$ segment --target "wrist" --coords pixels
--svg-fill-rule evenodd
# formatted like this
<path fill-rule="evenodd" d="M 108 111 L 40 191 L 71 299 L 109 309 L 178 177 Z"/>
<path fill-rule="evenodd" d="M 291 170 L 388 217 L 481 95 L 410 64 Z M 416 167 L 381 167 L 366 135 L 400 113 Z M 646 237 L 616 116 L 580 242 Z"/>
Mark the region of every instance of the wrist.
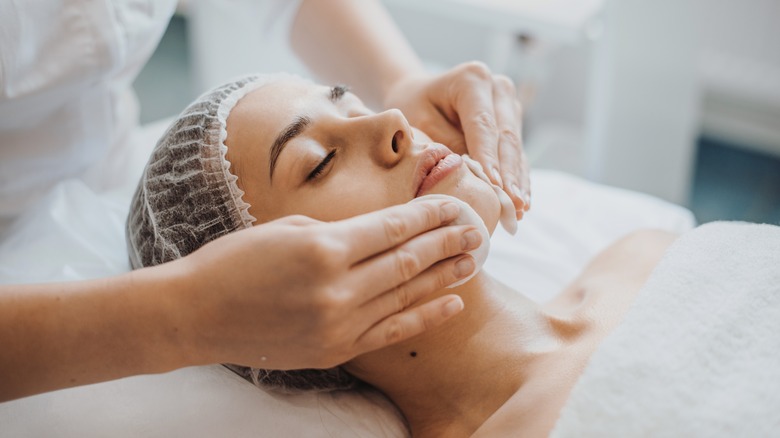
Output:
<path fill-rule="evenodd" d="M 193 286 L 191 276 L 187 275 L 185 264 L 178 261 L 130 272 L 130 292 L 137 295 L 137 308 L 135 314 L 141 318 L 135 322 L 139 325 L 140 354 L 144 355 L 152 373 L 165 372 L 188 366 L 201 364 L 195 354 L 191 317 L 187 297 Z"/>

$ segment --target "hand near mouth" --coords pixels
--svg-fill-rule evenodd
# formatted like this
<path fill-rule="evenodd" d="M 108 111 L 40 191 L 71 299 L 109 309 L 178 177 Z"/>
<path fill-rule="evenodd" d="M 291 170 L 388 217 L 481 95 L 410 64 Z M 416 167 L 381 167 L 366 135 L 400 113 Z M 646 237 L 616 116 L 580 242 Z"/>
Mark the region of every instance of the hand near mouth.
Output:
<path fill-rule="evenodd" d="M 522 109 L 514 83 L 507 76 L 493 74 L 487 66 L 479 62 L 468 62 L 460 65 L 440 75 L 430 75 L 419 72 L 400 77 L 385 93 L 384 106 L 388 108 L 399 108 L 413 125 L 425 132 L 434 140 L 447 145 L 457 154 L 467 153 L 482 165 L 491 182 L 502 188 L 512 201 L 517 219 L 530 209 L 531 193 L 528 162 L 522 144 Z"/>

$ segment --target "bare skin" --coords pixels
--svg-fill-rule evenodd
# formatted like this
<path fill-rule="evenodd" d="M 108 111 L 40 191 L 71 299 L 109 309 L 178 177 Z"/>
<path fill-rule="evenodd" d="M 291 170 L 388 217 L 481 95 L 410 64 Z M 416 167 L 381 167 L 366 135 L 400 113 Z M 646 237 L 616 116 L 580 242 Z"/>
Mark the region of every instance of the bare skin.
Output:
<path fill-rule="evenodd" d="M 629 235 L 616 242 L 594 258 L 578 278 L 547 304 L 538 304 L 526 299 L 523 294 L 494 280 L 484 273 L 454 291 L 462 297 L 466 306 L 464 312 L 439 328 L 400 344 L 358 357 L 345 365 L 347 370 L 383 391 L 404 412 L 413 437 L 510 436 L 522 430 L 524 436 L 548 436 L 571 389 L 584 369 L 591 354 L 620 321 L 644 282 L 668 246 L 677 237 L 662 231 L 646 230 Z"/>
<path fill-rule="evenodd" d="M 617 241 L 596 256 L 576 279 L 551 301 L 538 307 L 547 316 L 551 326 L 558 330 L 559 346 L 549 353 L 531 358 L 525 368 L 528 374 L 518 389 L 472 436 L 481 437 L 508 436 L 513 431 L 523 430 L 523 437 L 548 436 L 552 429 L 575 383 L 585 368 L 589 359 L 600 343 L 620 322 L 648 277 L 667 249 L 678 235 L 659 230 L 640 230 Z"/>
<path fill-rule="evenodd" d="M 544 435 L 549 433 L 571 389 L 599 342 L 615 327 L 674 236 L 660 231 L 643 231 L 620 240 L 597 256 L 577 279 L 548 304 L 537 304 L 482 272 L 461 287 L 440 290 L 415 303 L 422 306 L 429 300 L 455 293 L 466 305 L 461 313 L 439 327 L 394 345 L 362 355 L 342 365 L 352 374 L 381 390 L 400 408 L 414 437 L 510 436 L 522 430 L 524 435 Z M 420 194 L 436 193 L 453 195 L 471 204 L 492 232 L 498 221 L 498 203 L 491 189 L 462 166 L 424 193 L 418 192 L 416 172 L 427 151 L 440 147 L 421 132 L 410 127 L 401 113 L 392 111 L 376 114 L 365 108 L 357 97 L 347 94 L 335 100 L 331 89 L 297 80 L 283 80 L 255 90 L 238 103 L 228 119 L 228 157 L 234 165 L 251 212 L 260 222 L 291 214 L 303 214 L 323 220 L 335 220 L 405 202 Z M 289 124 L 303 117 L 308 120 L 278 155 L 272 176 L 272 145 Z"/>
<path fill-rule="evenodd" d="M 354 250 L 347 224 L 319 224 L 299 218 L 286 219 L 206 247 L 200 255 L 162 268 L 93 281 L 0 286 L 0 343 L 5 351 L 0 361 L 0 401 L 73 386 L 146 373 L 154 373 L 208 361 L 260 364 L 256 351 L 264 348 L 280 368 L 333 364 L 369 348 L 407 337 L 443 321 L 449 314 L 448 301 L 430 302 L 428 308 L 398 313 L 397 305 L 454 280 L 468 268 L 468 256 L 457 270 L 453 241 L 460 240 L 451 230 L 426 233 L 428 242 L 414 236 L 442 225 L 430 206 L 405 206 L 399 211 L 374 214 L 365 218 L 376 231 L 371 236 L 381 236 L 384 230 L 407 230 L 389 234 L 409 241 L 409 245 L 393 250 L 400 242 L 393 239 L 380 249 L 387 255 L 399 251 L 410 266 L 395 264 L 404 271 L 384 270 L 380 277 L 399 287 L 393 293 L 377 288 L 368 293 L 348 270 Z M 530 186 L 520 134 L 520 105 L 510 79 L 493 73 L 482 63 L 466 63 L 437 76 L 424 73 L 420 62 L 378 0 L 303 0 L 291 34 L 296 51 L 314 71 L 335 81 L 349 81 L 383 107 L 403 108 L 438 139 L 459 145 L 496 172 L 490 177 L 502 179 L 520 218 L 530 205 Z M 318 276 L 316 289 L 302 290 L 295 300 L 276 286 L 300 279 L 298 271 L 281 278 L 275 269 L 262 276 L 268 246 L 281 236 L 286 238 L 289 260 L 311 260 L 311 254 L 328 253 L 330 264 L 317 259 L 309 266 L 299 265 L 302 276 Z M 193 296 L 209 296 L 200 278 L 181 279 L 181 272 L 205 272 L 213 268 L 206 280 L 233 285 L 225 302 L 213 302 L 220 309 L 243 312 L 253 318 L 209 314 L 192 310 Z M 190 319 L 191 325 L 233 340 L 233 351 L 226 351 L 226 344 L 197 336 L 187 342 L 189 351 L 180 351 L 180 342 L 170 346 L 168 332 L 177 318 Z M 344 233 L 338 248 L 346 264 L 336 267 L 332 261 L 334 239 L 311 238 L 323 227 L 331 229 L 331 235 Z M 278 335 L 239 342 L 233 333 L 270 333 L 276 330 L 297 341 L 297 348 L 281 342 Z M 240 259 L 249 253 L 254 264 L 244 272 L 224 261 L 227 255 Z M 176 297 L 181 301 L 170 306 L 170 315 L 160 313 L 158 296 Z M 376 302 L 367 313 L 347 312 L 343 306 L 364 306 L 367 294 Z M 432 241 L 444 253 L 419 252 Z M 361 325 L 373 327 L 362 334 L 342 328 Z M 265 300 L 257 300 L 257 290 L 266 291 Z M 28 34 L 11 35 L 23 43 Z M 455 312 L 461 300 L 454 296 Z M 268 265 L 280 261 L 275 255 Z M 86 332 L 93 342 L 84 342 Z"/>
<path fill-rule="evenodd" d="M 531 197 L 528 162 L 523 149 L 521 132 L 522 110 L 514 84 L 507 76 L 493 73 L 483 62 L 466 62 L 438 75 L 429 74 L 379 0 L 305 0 L 301 5 L 292 27 L 291 40 L 293 49 L 320 78 L 332 83 L 347 83 L 373 108 L 399 108 L 412 124 L 425 132 L 435 141 L 445 144 L 457 154 L 467 153 L 483 165 L 489 178 L 504 189 L 514 203 L 518 220 L 530 209 Z"/>
<path fill-rule="evenodd" d="M 77 282 L 0 287 L 0 375 L 0 402 L 56 389 L 100 382 L 138 374 L 166 372 L 181 367 L 226 362 L 284 369 L 307 367 L 331 367 L 361 353 L 410 336 L 439 323 L 463 307 L 459 297 L 451 295 L 405 311 L 399 306 L 468 274 L 474 267 L 469 256 L 460 256 L 463 230 L 445 227 L 422 233 L 457 217 L 457 205 L 432 202 L 409 209 L 387 209 L 386 223 L 366 214 L 339 223 L 325 223 L 296 215 L 216 239 L 191 255 L 169 263 L 108 278 Z M 414 267 L 398 273 L 399 259 L 410 260 L 409 254 L 418 254 Z M 259 263 L 271 247 L 273 256 Z M 464 257 L 471 268 L 457 265 Z M 261 321 L 265 330 L 252 330 Z M 395 284 L 392 277 L 404 279 Z"/>

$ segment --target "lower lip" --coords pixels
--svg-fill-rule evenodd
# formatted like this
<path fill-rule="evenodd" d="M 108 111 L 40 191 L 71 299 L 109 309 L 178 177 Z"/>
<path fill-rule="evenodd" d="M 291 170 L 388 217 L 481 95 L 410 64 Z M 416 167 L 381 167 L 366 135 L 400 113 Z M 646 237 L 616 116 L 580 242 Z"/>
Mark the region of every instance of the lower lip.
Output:
<path fill-rule="evenodd" d="M 449 154 L 441 160 L 436 165 L 423 180 L 421 185 L 416 195 L 417 198 L 422 195 L 451 174 L 457 171 L 463 165 L 463 160 L 459 154 Z"/>

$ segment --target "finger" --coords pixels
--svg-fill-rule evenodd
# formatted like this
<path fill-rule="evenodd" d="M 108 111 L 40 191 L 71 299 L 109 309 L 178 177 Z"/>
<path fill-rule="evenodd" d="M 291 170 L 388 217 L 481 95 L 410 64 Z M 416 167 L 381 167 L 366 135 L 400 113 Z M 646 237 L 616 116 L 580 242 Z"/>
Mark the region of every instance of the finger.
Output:
<path fill-rule="evenodd" d="M 446 146 L 455 153 L 462 154 L 467 153 L 465 137 L 463 135 L 462 131 L 451 124 L 447 118 L 437 112 L 428 122 L 423 125 L 418 127 L 433 140 Z"/>
<path fill-rule="evenodd" d="M 455 106 L 465 138 L 468 151 L 470 156 L 482 164 L 491 180 L 496 184 L 503 187 L 499 171 L 498 158 L 498 133 L 494 110 L 492 86 L 492 79 L 488 73 L 487 79 L 479 75 L 480 81 L 463 81 L 461 87 L 456 95 Z"/>
<path fill-rule="evenodd" d="M 427 200 L 414 203 L 395 206 L 351 218 L 334 223 L 334 234 L 340 235 L 342 240 L 349 243 L 350 252 L 348 256 L 350 263 L 355 264 L 365 259 L 384 252 L 420 234 L 441 226 L 453 220 L 459 215 L 460 207 L 455 202 L 439 200 Z"/>
<path fill-rule="evenodd" d="M 525 202 L 524 211 L 528 211 L 531 206 L 531 194 L 530 171 L 530 163 L 525 152 L 524 148 L 521 147 L 521 152 L 520 161 L 522 169 L 520 176 L 520 190 L 523 196 Z M 517 99 L 514 104 L 516 114 L 521 123 L 521 130 L 522 128 L 522 120 L 523 116 L 522 107 L 519 101 Z"/>
<path fill-rule="evenodd" d="M 530 175 L 530 165 L 526 155 L 523 150 L 521 159 L 523 159 L 521 163 L 523 170 L 521 178 L 521 189 L 520 189 L 523 194 L 525 202 L 524 211 L 528 211 L 531 207 L 532 203 Z"/>
<path fill-rule="evenodd" d="M 422 305 L 388 317 L 366 331 L 356 342 L 355 348 L 360 354 L 379 349 L 398 342 L 408 339 L 440 325 L 461 311 L 464 307 L 462 299 L 458 296 L 450 294 L 436 299 Z"/>
<path fill-rule="evenodd" d="M 364 304 L 359 312 L 363 318 L 361 327 L 369 328 L 388 317 L 401 312 L 415 305 L 422 299 L 431 293 L 442 289 L 458 280 L 466 277 L 472 273 L 476 267 L 474 259 L 471 255 L 463 255 L 438 262 L 419 275 L 410 280 Z"/>
<path fill-rule="evenodd" d="M 524 200 L 524 211 L 528 211 L 531 206 L 531 194 L 530 171 L 530 166 L 526 155 L 524 151 L 521 151 L 521 160 L 522 172 L 520 190 L 523 196 Z"/>
<path fill-rule="evenodd" d="M 352 273 L 352 281 L 355 285 L 354 290 L 360 291 L 362 302 L 367 302 L 384 292 L 397 287 L 411 280 L 437 262 L 477 248 L 482 240 L 482 236 L 474 226 L 469 225 L 444 227 L 421 235 L 390 251 L 368 260 L 354 267 Z"/>
<path fill-rule="evenodd" d="M 523 169 L 521 160 L 522 154 L 521 123 L 520 116 L 516 111 L 517 100 L 514 85 L 509 78 L 502 76 L 496 76 L 494 80 L 494 93 L 493 98 L 499 135 L 498 151 L 499 155 L 500 171 L 504 184 L 504 189 L 512 201 L 516 211 L 522 211 L 526 204 L 521 187 L 521 179 L 519 175 Z"/>

